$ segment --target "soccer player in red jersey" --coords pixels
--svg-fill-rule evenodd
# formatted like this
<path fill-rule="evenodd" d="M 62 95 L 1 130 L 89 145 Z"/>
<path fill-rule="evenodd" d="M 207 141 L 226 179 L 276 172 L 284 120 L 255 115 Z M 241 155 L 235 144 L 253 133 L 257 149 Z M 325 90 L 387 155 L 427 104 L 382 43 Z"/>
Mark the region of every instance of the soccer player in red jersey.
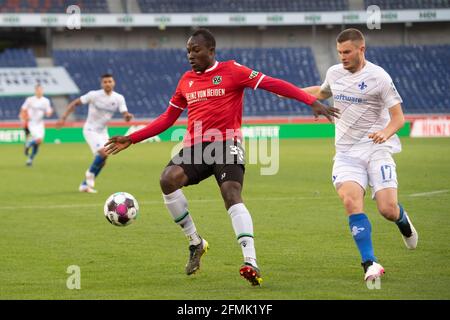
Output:
<path fill-rule="evenodd" d="M 188 204 L 181 187 L 196 184 L 214 174 L 218 184 L 244 257 L 244 262 L 239 273 L 253 285 L 260 285 L 262 278 L 257 263 L 253 235 L 253 225 L 251 215 L 244 204 L 241 196 L 244 173 L 244 152 L 241 145 L 242 137 L 241 131 L 244 89 L 249 88 L 255 89 L 260 88 L 288 98 L 295 99 L 310 105 L 315 116 L 323 115 L 330 120 L 337 115 L 337 109 L 325 107 L 314 97 L 288 82 L 268 76 L 239 64 L 232 60 L 221 62 L 215 60 L 215 38 L 207 29 L 199 29 L 192 34 L 187 43 L 187 56 L 192 68 L 182 76 L 165 112 L 144 128 L 129 135 L 112 137 L 106 145 L 106 153 L 115 154 L 131 145 L 161 133 L 173 125 L 184 110 L 188 109 L 188 126 L 183 149 L 171 160 L 162 173 L 160 181 L 164 202 L 175 222 L 180 226 L 189 240 L 189 248 L 190 254 L 186 269 L 188 275 L 195 273 L 200 268 L 200 259 L 208 248 L 208 243 L 198 233 L 188 209 Z"/>

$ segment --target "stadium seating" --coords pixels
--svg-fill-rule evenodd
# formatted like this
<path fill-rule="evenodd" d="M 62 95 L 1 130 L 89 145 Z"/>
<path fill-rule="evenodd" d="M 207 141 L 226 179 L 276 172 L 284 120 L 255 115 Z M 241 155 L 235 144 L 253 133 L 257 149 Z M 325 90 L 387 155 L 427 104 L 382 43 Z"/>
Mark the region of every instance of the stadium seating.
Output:
<path fill-rule="evenodd" d="M 157 0 L 138 0 L 142 12 L 149 13 L 189 12 L 290 12 L 313 11 L 340 11 L 348 9 L 348 0 L 279 0 L 275 1 L 271 0 L 223 0 L 219 1 L 201 0 L 167 0 L 163 1 Z"/>
<path fill-rule="evenodd" d="M 36 67 L 36 61 L 32 50 L 28 49 L 6 49 L 2 52 L 0 52 L 0 67 Z"/>
<path fill-rule="evenodd" d="M 450 99 L 448 92 L 450 85 L 450 45 L 440 45 L 438 46 L 409 46 L 387 47 L 370 47 L 367 52 L 367 59 L 383 67 L 391 76 L 396 86 L 404 101 L 403 106 L 407 113 L 450 113 Z"/>
<path fill-rule="evenodd" d="M 34 56 L 32 50 L 26 49 L 7 49 L 0 53 L 0 67 L 36 67 L 36 61 Z M 0 97 L 0 120 L 17 120 L 19 112 L 20 107 L 24 101 L 24 98 L 10 97 Z"/>
<path fill-rule="evenodd" d="M 376 5 L 383 9 L 427 9 L 450 8 L 450 0 L 364 0 L 365 6 L 366 7 L 370 5 Z"/>
<path fill-rule="evenodd" d="M 120 51 L 98 50 L 80 50 L 76 51 L 58 50 L 54 52 L 55 64 L 65 66 L 83 93 L 100 87 L 99 76 L 104 73 L 114 73 L 117 83 L 116 90 L 125 96 L 129 110 L 139 118 L 156 117 L 165 110 L 181 75 L 190 68 L 187 62 L 185 51 L 178 49 L 160 49 L 156 50 L 128 50 Z M 301 86 L 311 85 L 320 83 L 320 79 L 311 49 L 307 48 L 294 48 L 278 49 L 221 49 L 217 60 L 223 60 L 233 59 L 256 70 L 290 81 Z M 248 116 L 293 115 L 310 114 L 310 108 L 306 106 L 287 99 L 281 99 L 274 95 L 260 90 L 247 90 L 244 114 Z M 81 118 L 87 113 L 87 108 L 77 108 L 76 115 Z"/>
<path fill-rule="evenodd" d="M 100 75 L 104 73 L 114 73 L 117 83 L 116 90 L 125 95 L 130 110 L 139 118 L 156 117 L 164 111 L 181 75 L 190 68 L 186 60 L 185 51 L 180 49 L 156 49 L 152 50 L 57 50 L 53 53 L 55 65 L 64 65 L 83 93 L 100 87 Z M 450 45 L 431 46 L 368 47 L 366 55 L 367 59 L 383 67 L 391 76 L 404 101 L 403 105 L 405 113 L 450 113 L 450 98 L 447 93 L 450 82 Z M 251 68 L 272 76 L 281 78 L 303 87 L 321 83 L 312 51 L 308 48 L 242 48 L 238 49 L 219 49 L 217 57 L 219 61 L 233 59 Z M 304 105 L 287 99 L 281 99 L 274 95 L 263 90 L 247 89 L 245 95 L 244 116 L 272 116 L 311 115 L 310 109 Z M 36 61 L 31 50 L 17 49 L 9 49 L 0 54 L 0 67 L 13 67 L 36 66 Z M 15 120 L 20 106 L 23 102 L 23 98 L 12 98 L 0 97 L 0 120 Z M 76 109 L 76 115 L 81 120 L 85 118 L 87 111 L 85 107 Z"/>
<path fill-rule="evenodd" d="M 89 0 L 0 0 L 0 12 L 32 13 L 65 13 L 68 6 L 73 5 L 78 5 L 80 8 L 82 13 L 108 13 L 109 11 L 106 0 L 97 0 L 93 1 Z"/>

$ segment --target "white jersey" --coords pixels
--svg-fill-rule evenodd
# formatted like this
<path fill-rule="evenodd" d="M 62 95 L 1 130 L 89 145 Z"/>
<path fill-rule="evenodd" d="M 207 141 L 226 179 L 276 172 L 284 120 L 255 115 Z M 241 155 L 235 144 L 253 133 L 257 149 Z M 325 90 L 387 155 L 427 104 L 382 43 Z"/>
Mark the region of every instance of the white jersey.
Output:
<path fill-rule="evenodd" d="M 84 104 L 89 104 L 88 116 L 85 124 L 85 128 L 99 132 L 100 132 L 106 129 L 107 122 L 113 117 L 114 113 L 118 111 L 122 113 L 128 111 L 123 95 L 113 91 L 110 95 L 107 95 L 103 89 L 100 90 L 90 91 L 86 94 L 80 97 L 81 102 Z"/>
<path fill-rule="evenodd" d="M 28 126 L 33 127 L 37 127 L 44 126 L 43 119 L 46 113 L 52 112 L 51 104 L 49 99 L 45 97 L 39 97 L 33 96 L 27 98 L 21 108 L 22 110 L 26 110 L 28 115 Z"/>
<path fill-rule="evenodd" d="M 402 99 L 397 91 L 389 74 L 382 68 L 366 60 L 366 65 L 358 72 L 352 73 L 344 69 L 342 64 L 334 65 L 328 69 L 325 80 L 321 87 L 321 91 L 333 94 L 334 106 L 341 111 L 340 119 L 336 119 L 335 134 L 335 140 L 336 152 L 358 157 L 371 152 L 376 148 L 386 148 L 392 153 L 401 151 L 401 144 L 398 136 L 394 135 L 383 144 L 374 144 L 368 135 L 384 129 L 390 120 L 389 108 L 401 103 Z"/>

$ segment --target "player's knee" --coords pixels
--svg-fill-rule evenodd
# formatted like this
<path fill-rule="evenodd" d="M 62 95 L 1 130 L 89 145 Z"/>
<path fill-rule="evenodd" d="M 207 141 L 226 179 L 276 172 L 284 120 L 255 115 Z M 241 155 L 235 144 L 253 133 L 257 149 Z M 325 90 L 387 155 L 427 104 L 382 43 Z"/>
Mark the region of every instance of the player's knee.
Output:
<path fill-rule="evenodd" d="M 363 210 L 362 205 L 360 200 L 355 197 L 351 195 L 343 195 L 345 196 L 341 196 L 342 201 L 347 213 L 355 213 L 362 212 Z"/>
<path fill-rule="evenodd" d="M 183 169 L 178 167 L 171 166 L 166 168 L 165 168 L 160 177 L 160 183 L 161 189 L 165 195 L 173 192 L 180 188 L 184 185 L 183 180 L 185 175 Z"/>
<path fill-rule="evenodd" d="M 221 187 L 220 187 L 223 199 L 224 199 L 225 206 L 228 211 L 228 208 L 235 204 L 240 203 L 243 201 L 241 195 L 242 187 L 239 182 L 231 181 L 227 181 L 223 183 L 222 183 Z"/>
<path fill-rule="evenodd" d="M 385 202 L 383 203 L 378 205 L 378 209 L 381 214 L 387 219 L 391 221 L 396 221 L 398 218 L 399 213 L 399 209 L 397 203 L 395 202 Z"/>

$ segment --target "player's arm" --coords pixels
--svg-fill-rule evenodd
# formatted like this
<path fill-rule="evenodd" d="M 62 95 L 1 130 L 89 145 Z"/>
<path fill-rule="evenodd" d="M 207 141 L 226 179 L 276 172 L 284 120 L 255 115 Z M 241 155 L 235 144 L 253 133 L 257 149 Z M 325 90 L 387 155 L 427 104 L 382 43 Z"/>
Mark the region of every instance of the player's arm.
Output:
<path fill-rule="evenodd" d="M 125 100 L 126 99 L 122 96 L 120 96 L 119 101 L 119 112 L 121 113 L 124 120 L 124 121 L 129 122 L 134 116 L 132 113 L 128 112 L 128 109 Z"/>
<path fill-rule="evenodd" d="M 266 90 L 281 96 L 299 101 L 311 106 L 313 113 L 316 118 L 320 115 L 325 116 L 332 123 L 332 117 L 339 117 L 339 110 L 333 107 L 327 107 L 318 101 L 318 98 L 311 94 L 305 91 L 286 81 L 279 79 L 265 76 L 261 81 L 258 87 L 259 88 Z"/>
<path fill-rule="evenodd" d="M 25 123 L 29 120 L 28 111 L 28 105 L 29 99 L 27 98 L 24 102 L 20 109 L 19 115 L 19 119 L 23 121 Z"/>
<path fill-rule="evenodd" d="M 46 117 L 51 117 L 53 115 L 54 111 L 54 110 L 51 106 L 49 101 L 46 107 L 46 114 L 45 112 Z"/>
<path fill-rule="evenodd" d="M 309 87 L 303 88 L 304 91 L 312 95 L 318 99 L 320 100 L 324 100 L 330 98 L 332 95 L 332 93 L 330 92 L 323 91 L 321 86 L 313 86 Z"/>
<path fill-rule="evenodd" d="M 57 128 L 61 128 L 64 124 L 67 118 L 70 114 L 74 112 L 75 108 L 79 105 L 82 105 L 81 99 L 79 98 L 77 98 L 70 102 L 65 111 L 59 120 L 57 121 L 56 126 Z"/>
<path fill-rule="evenodd" d="M 389 108 L 389 111 L 391 119 L 387 126 L 383 130 L 373 133 L 369 133 L 368 137 L 373 140 L 374 143 L 380 144 L 385 142 L 400 129 L 404 126 L 405 121 L 404 116 L 401 105 L 400 103 Z"/>
<path fill-rule="evenodd" d="M 159 134 L 159 133 L 163 132 L 173 125 L 179 117 L 184 110 L 175 106 L 171 103 L 165 112 L 147 126 L 129 135 L 125 136 L 115 136 L 109 139 L 105 146 L 105 152 L 108 154 L 116 154 L 123 150 L 127 148 L 132 144 L 134 144 Z"/>
<path fill-rule="evenodd" d="M 23 121 L 25 124 L 28 120 L 28 113 L 26 109 L 22 108 L 21 109 L 19 115 L 19 119 Z"/>
<path fill-rule="evenodd" d="M 133 119 L 134 115 L 131 113 L 127 111 L 123 112 L 122 113 L 123 119 L 127 122 L 128 122 Z"/>

